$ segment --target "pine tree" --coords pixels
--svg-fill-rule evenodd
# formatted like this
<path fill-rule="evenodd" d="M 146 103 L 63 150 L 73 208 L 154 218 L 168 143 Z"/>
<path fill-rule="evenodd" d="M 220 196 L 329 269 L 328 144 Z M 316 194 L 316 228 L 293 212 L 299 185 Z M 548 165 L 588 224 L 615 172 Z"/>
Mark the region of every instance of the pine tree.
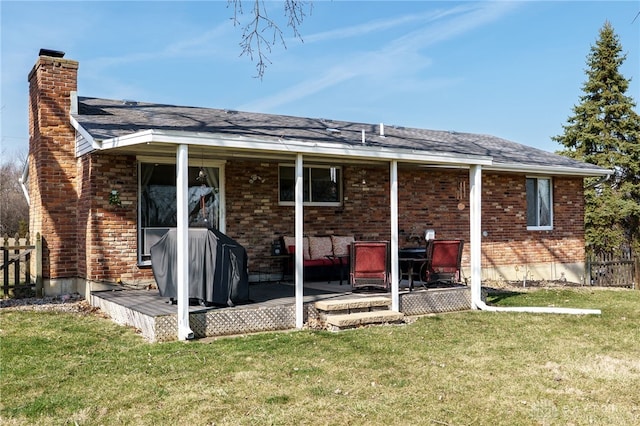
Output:
<path fill-rule="evenodd" d="M 634 110 L 636 105 L 631 97 L 625 94 L 630 82 L 619 72 L 619 68 L 626 58 L 618 38 L 609 22 L 605 22 L 599 33 L 599 37 L 587 58 L 587 79 L 582 88 L 584 94 L 580 98 L 580 104 L 573 107 L 574 115 L 568 118 L 568 124 L 563 126 L 565 134 L 552 138 L 566 147 L 561 154 L 614 171 L 608 180 L 600 182 L 596 179 L 587 179 L 585 190 L 585 234 L 588 250 L 594 253 L 617 253 L 630 249 L 640 254 L 640 117 Z"/>

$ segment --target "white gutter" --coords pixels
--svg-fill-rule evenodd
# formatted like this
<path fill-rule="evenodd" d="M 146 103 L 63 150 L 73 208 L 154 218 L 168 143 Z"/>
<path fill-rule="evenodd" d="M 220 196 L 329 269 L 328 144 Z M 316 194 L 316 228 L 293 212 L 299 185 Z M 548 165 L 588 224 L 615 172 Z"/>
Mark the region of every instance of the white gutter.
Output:
<path fill-rule="evenodd" d="M 599 176 L 605 176 L 613 174 L 613 170 L 605 169 L 571 167 L 534 165 L 512 164 L 500 163 L 494 163 L 484 168 L 484 169 L 490 171 L 532 173 L 541 173 L 557 175 L 582 176 L 586 177 Z"/>
<path fill-rule="evenodd" d="M 265 140 L 243 137 L 233 137 L 214 135 L 207 133 L 145 130 L 140 132 L 101 141 L 92 140 L 94 148 L 104 150 L 128 147 L 141 144 L 154 143 L 185 144 L 200 146 L 245 150 L 252 152 L 261 151 L 280 152 L 294 154 L 328 155 L 333 157 L 360 158 L 366 158 L 378 160 L 394 160 L 421 163 L 429 162 L 443 164 L 475 164 L 490 165 L 493 157 L 459 154 L 437 153 L 407 149 L 396 149 L 384 147 L 318 142 L 312 143 L 291 139 Z"/>
<path fill-rule="evenodd" d="M 470 246 L 471 280 L 471 301 L 472 309 L 476 309 L 494 312 L 513 312 L 536 313 L 567 314 L 573 314 L 582 315 L 593 314 L 600 315 L 601 311 L 597 309 L 562 308 L 556 307 L 501 307 L 489 306 L 482 300 L 481 293 L 481 240 L 482 236 L 481 231 L 481 195 L 482 179 L 481 181 L 482 167 L 479 165 L 470 167 L 469 177 L 470 185 Z"/>
<path fill-rule="evenodd" d="M 373 146 L 317 142 L 311 144 L 302 140 L 288 139 L 270 140 L 241 137 L 231 137 L 198 132 L 166 131 L 150 129 L 114 138 L 102 140 L 95 140 L 87 130 L 82 127 L 72 115 L 70 117 L 71 124 L 95 150 L 106 150 L 150 143 L 187 144 L 192 145 L 246 150 L 251 152 L 262 151 L 328 155 L 333 157 L 360 158 L 418 163 L 429 166 L 468 165 L 476 164 L 486 166 L 486 170 L 505 172 L 534 173 L 587 177 L 612 175 L 614 171 L 607 169 L 587 169 L 576 167 L 513 164 L 509 163 L 494 163 L 492 156 L 444 153 L 438 153 L 407 149 L 397 149 Z"/>

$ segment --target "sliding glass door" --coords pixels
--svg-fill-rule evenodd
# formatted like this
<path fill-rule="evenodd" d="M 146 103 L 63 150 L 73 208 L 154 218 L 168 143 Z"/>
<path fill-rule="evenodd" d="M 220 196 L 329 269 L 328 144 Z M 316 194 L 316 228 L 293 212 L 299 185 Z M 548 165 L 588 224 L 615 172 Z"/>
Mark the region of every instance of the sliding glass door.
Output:
<path fill-rule="evenodd" d="M 138 251 L 140 264 L 146 264 L 150 263 L 150 249 L 163 235 L 177 224 L 176 185 L 176 164 L 140 161 L 139 166 L 139 211 L 138 221 L 139 235 Z M 220 229 L 221 213 L 221 165 L 204 164 L 200 166 L 189 166 L 188 173 L 188 201 L 189 227 L 204 227 Z"/>

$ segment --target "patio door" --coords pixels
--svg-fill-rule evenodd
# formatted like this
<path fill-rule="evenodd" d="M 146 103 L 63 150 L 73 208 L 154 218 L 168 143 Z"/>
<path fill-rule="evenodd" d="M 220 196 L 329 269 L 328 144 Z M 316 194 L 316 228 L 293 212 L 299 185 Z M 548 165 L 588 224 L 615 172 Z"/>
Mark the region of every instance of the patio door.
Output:
<path fill-rule="evenodd" d="M 174 163 L 168 163 L 145 161 L 138 162 L 139 169 L 138 226 L 138 255 L 140 264 L 150 264 L 150 249 L 164 234 L 177 226 L 176 184 L 176 167 Z M 222 181 L 223 167 L 221 163 L 203 162 L 196 165 L 190 163 L 188 171 L 188 198 L 189 226 L 221 229 L 222 193 L 221 185 Z"/>

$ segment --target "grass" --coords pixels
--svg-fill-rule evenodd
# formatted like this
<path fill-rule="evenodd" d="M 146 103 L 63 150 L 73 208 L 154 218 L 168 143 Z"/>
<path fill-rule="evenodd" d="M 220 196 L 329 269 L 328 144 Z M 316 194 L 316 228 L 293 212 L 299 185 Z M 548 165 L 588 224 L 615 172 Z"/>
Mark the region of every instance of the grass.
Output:
<path fill-rule="evenodd" d="M 492 296 L 489 301 L 503 306 L 522 305 L 602 308 L 602 316 L 467 312 L 422 317 L 410 325 L 373 327 L 337 333 L 318 331 L 279 332 L 202 341 L 149 344 L 131 330 L 95 315 L 6 310 L 0 313 L 1 361 L 0 424 L 65 424 L 280 425 L 568 425 L 640 425 L 640 292 L 628 290 L 538 290 L 521 293 L 505 293 Z"/>

